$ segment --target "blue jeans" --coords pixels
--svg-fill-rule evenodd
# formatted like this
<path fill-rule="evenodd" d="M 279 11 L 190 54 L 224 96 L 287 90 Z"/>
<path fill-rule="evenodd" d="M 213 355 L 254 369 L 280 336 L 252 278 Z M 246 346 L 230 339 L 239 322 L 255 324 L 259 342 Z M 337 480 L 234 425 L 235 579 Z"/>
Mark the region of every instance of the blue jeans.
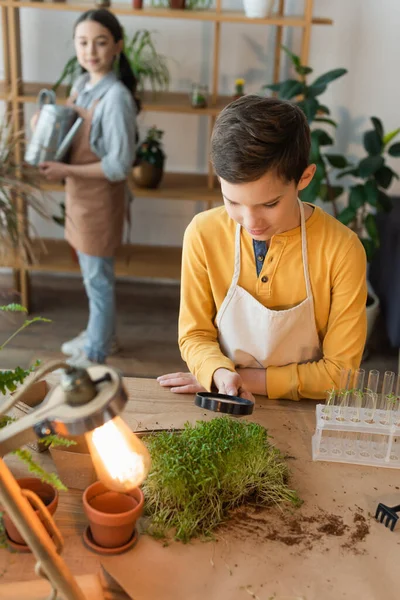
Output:
<path fill-rule="evenodd" d="M 97 257 L 78 252 L 78 256 L 84 284 L 89 303 L 89 319 L 86 331 L 87 337 L 85 352 L 89 360 L 100 363 L 104 363 L 110 350 L 112 339 L 115 333 L 116 308 L 115 291 L 114 257 Z"/>

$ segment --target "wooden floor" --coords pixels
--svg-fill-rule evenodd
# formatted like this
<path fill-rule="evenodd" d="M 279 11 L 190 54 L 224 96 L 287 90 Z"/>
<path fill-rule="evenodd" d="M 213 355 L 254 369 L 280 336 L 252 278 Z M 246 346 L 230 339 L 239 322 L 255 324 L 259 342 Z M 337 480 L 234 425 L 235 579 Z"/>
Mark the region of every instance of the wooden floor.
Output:
<path fill-rule="evenodd" d="M 121 351 L 115 356 L 109 358 L 109 364 L 121 370 L 126 376 L 155 377 L 165 372 L 180 370 L 186 367 L 181 360 L 177 342 L 177 325 L 179 301 L 179 285 L 139 283 L 124 280 L 117 283 L 117 332 Z M 0 354 L 0 366 L 4 369 L 20 366 L 25 368 L 38 359 L 43 361 L 55 358 L 66 358 L 60 351 L 61 344 L 76 335 L 86 327 L 88 313 L 87 308 L 87 299 L 80 277 L 59 277 L 48 274 L 32 274 L 32 311 L 29 317 L 41 316 L 51 319 L 52 323 L 35 323 L 18 335 Z M 0 345 L 24 321 L 23 314 L 0 313 Z M 0 306 L 14 301 L 18 302 L 18 297 L 13 290 L 12 275 L 0 275 Z"/>
<path fill-rule="evenodd" d="M 163 373 L 187 369 L 181 360 L 177 344 L 177 325 L 179 302 L 179 286 L 122 280 L 117 283 L 118 314 L 117 319 L 118 336 L 121 347 L 120 353 L 108 360 L 110 364 L 120 369 L 126 376 L 155 377 Z M 60 351 L 61 344 L 76 335 L 85 328 L 87 320 L 87 300 L 80 277 L 65 277 L 35 273 L 31 275 L 32 287 L 32 311 L 30 318 L 38 315 L 51 319 L 52 324 L 38 323 L 23 331 L 0 353 L 0 367 L 4 369 L 28 366 L 38 359 L 43 361 L 64 356 Z M 386 336 L 382 320 L 378 320 L 369 348 L 369 355 L 364 364 L 366 369 L 375 368 L 382 372 L 388 369 L 397 372 L 397 350 L 391 348 Z M 0 345 L 23 321 L 23 315 L 0 313 Z M 0 306 L 19 299 L 13 289 L 13 276 L 0 274 Z"/>

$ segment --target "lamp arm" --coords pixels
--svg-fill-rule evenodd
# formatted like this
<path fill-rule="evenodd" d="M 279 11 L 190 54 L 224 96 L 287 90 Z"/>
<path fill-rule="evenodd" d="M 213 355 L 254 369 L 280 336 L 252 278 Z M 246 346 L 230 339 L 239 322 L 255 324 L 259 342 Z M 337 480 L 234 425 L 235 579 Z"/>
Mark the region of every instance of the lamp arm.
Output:
<path fill-rule="evenodd" d="M 54 432 L 49 430 L 40 432 L 40 426 L 36 425 L 46 420 L 49 416 L 54 414 L 55 403 L 53 402 L 47 405 L 43 403 L 30 413 L 0 429 L 0 457 L 19 448 L 26 443 L 37 440 L 39 430 L 40 433 L 39 438 Z M 61 395 L 59 399 L 59 404 L 63 404 L 63 398 Z"/>
<path fill-rule="evenodd" d="M 62 361 L 57 360 L 48 362 L 34 373 L 32 378 L 24 384 L 12 395 L 8 401 L 4 403 L 5 404 L 0 403 L 0 416 L 6 414 L 18 401 L 23 400 L 24 395 L 31 387 L 35 383 L 49 373 L 57 369 L 62 368 L 68 368 L 68 365 Z"/>

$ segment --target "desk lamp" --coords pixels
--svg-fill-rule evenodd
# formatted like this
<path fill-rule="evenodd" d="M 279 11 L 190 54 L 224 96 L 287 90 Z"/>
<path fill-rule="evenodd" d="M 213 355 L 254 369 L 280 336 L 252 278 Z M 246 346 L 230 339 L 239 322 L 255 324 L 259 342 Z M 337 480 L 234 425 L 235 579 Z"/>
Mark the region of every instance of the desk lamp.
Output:
<path fill-rule="evenodd" d="M 121 377 L 117 371 L 107 366 L 95 366 L 86 370 L 75 368 L 58 361 L 52 361 L 36 372 L 33 378 L 19 389 L 10 399 L 0 406 L 0 415 L 5 414 L 19 401 L 34 383 L 56 369 L 61 369 L 60 384 L 50 391 L 40 405 L 30 413 L 0 430 L 0 457 L 37 438 L 52 434 L 67 435 L 85 435 L 98 477 L 108 488 L 120 492 L 129 491 L 143 482 L 150 468 L 150 457 L 145 446 L 119 416 L 127 401 L 127 395 Z M 49 580 L 54 590 L 48 599 L 56 599 L 58 591 L 65 600 L 87 600 L 88 596 L 84 593 L 60 556 L 63 543 L 62 537 L 44 504 L 34 493 L 20 488 L 4 461 L 0 458 L 0 501 L 37 559 L 36 573 Z M 35 506 L 52 532 L 52 541 L 31 504 Z"/>

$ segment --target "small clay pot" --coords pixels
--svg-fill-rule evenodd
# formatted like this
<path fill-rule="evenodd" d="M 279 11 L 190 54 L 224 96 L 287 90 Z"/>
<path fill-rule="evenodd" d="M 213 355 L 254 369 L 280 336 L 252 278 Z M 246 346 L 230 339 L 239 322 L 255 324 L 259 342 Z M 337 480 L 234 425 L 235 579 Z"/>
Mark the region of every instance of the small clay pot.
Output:
<path fill-rule="evenodd" d="M 90 529 L 93 540 L 97 546 L 105 548 L 119 548 L 125 546 L 133 537 L 137 520 L 138 520 L 142 513 L 144 502 L 144 497 L 142 492 L 138 487 L 127 493 L 122 493 L 111 491 L 102 483 L 98 481 L 88 487 L 83 494 L 83 507 L 90 524 Z"/>
<path fill-rule="evenodd" d="M 132 175 L 134 183 L 139 187 L 145 188 L 154 189 L 158 187 L 162 179 L 164 173 L 163 168 L 155 166 L 147 162 L 143 161 L 138 165 L 133 168 Z"/>
<path fill-rule="evenodd" d="M 17 482 L 22 489 L 32 490 L 42 501 L 47 508 L 51 515 L 54 515 L 58 504 L 58 491 L 48 483 L 43 482 L 37 478 L 22 478 L 17 480 Z M 28 546 L 11 519 L 6 512 L 3 517 L 4 526 L 11 546 L 16 547 L 21 551 L 30 551 Z M 36 514 L 39 514 L 37 510 L 35 510 Z M 15 543 L 18 546 L 14 546 Z"/>
<path fill-rule="evenodd" d="M 139 9 L 139 10 L 143 8 L 143 0 L 133 0 L 133 8 L 137 10 Z"/>
<path fill-rule="evenodd" d="M 185 8 L 185 0 L 169 0 L 169 5 L 171 9 L 175 9 L 182 10 Z"/>

